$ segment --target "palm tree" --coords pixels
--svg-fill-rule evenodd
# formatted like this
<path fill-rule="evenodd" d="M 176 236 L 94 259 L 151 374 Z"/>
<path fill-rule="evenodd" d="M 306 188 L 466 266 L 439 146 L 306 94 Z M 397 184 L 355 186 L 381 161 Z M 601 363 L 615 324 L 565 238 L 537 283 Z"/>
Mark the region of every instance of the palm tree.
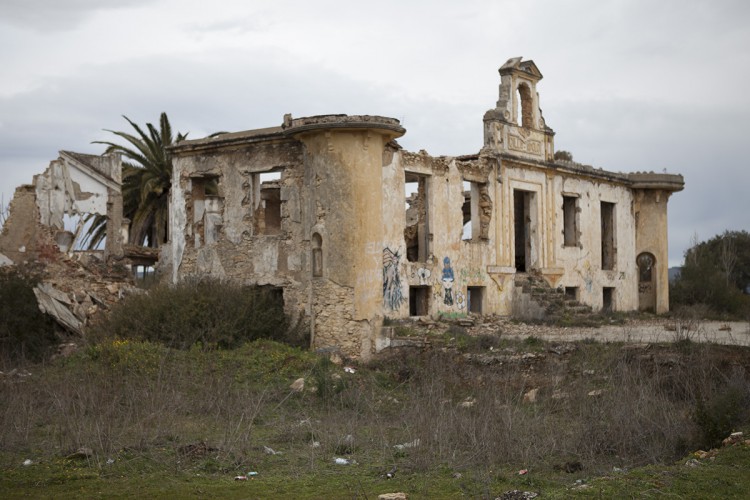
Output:
<path fill-rule="evenodd" d="M 185 139 L 187 134 L 178 133 L 174 139 L 167 114 L 163 112 L 160 117 L 159 130 L 150 123 L 146 124 L 148 134 L 126 116 L 122 116 L 136 131 L 137 135 L 118 131 L 106 130 L 129 142 L 128 146 L 105 141 L 93 141 L 108 146 L 105 153 L 120 152 L 124 158 L 122 165 L 122 174 L 123 216 L 130 219 L 130 234 L 128 243 L 156 247 L 160 246 L 167 240 L 168 216 L 168 201 L 172 175 L 172 160 L 167 148 Z M 96 219 L 86 234 L 89 248 L 95 248 L 101 241 L 104 236 L 104 227 Z"/>

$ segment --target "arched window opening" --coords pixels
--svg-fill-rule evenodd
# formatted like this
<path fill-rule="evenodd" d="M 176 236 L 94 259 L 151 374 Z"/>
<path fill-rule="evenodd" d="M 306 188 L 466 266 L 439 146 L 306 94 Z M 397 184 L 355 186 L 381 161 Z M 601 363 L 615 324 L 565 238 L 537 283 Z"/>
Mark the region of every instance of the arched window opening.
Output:
<path fill-rule="evenodd" d="M 655 262 L 655 258 L 652 254 L 648 253 L 641 253 L 637 258 L 637 263 L 639 271 L 639 283 L 651 283 L 653 279 L 653 269 Z"/>
<path fill-rule="evenodd" d="M 322 237 L 317 233 L 313 233 L 312 238 L 312 271 L 313 277 L 322 277 L 323 275 L 322 243 Z"/>
<path fill-rule="evenodd" d="M 531 91 L 528 85 L 524 84 L 520 84 L 517 89 L 517 106 L 516 119 L 517 125 L 527 128 L 532 127 L 532 102 Z"/>

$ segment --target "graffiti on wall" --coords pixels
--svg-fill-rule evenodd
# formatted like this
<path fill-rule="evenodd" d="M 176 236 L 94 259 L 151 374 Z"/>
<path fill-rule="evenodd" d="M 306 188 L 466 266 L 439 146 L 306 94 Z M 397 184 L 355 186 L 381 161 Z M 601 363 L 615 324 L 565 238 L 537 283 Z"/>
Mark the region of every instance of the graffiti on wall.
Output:
<path fill-rule="evenodd" d="M 397 310 L 405 300 L 403 295 L 402 290 L 399 272 L 400 257 L 399 250 L 393 251 L 386 246 L 383 250 L 383 298 L 384 306 L 392 310 Z"/>
<path fill-rule="evenodd" d="M 441 280 L 443 285 L 444 291 L 444 304 L 451 306 L 454 304 L 452 291 L 452 287 L 454 283 L 455 279 L 454 272 L 451 266 L 450 258 L 446 256 L 443 261 L 443 265 L 442 276 Z"/>
<path fill-rule="evenodd" d="M 456 293 L 455 302 L 455 306 L 459 309 L 464 309 L 466 305 L 466 299 L 465 294 L 461 291 L 457 291 Z"/>
<path fill-rule="evenodd" d="M 419 280 L 421 286 L 422 285 L 428 285 L 429 283 L 429 279 L 431 276 L 431 270 L 423 267 L 417 269 L 416 274 Z"/>

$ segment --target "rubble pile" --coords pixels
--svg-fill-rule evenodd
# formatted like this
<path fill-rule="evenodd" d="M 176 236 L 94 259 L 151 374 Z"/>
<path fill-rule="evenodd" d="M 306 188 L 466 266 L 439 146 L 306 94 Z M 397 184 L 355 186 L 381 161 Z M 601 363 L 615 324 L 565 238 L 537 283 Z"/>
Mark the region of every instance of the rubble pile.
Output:
<path fill-rule="evenodd" d="M 80 335 L 84 327 L 90 323 L 100 312 L 108 310 L 111 306 L 129 294 L 140 293 L 141 289 L 136 288 L 129 270 L 121 264 L 105 263 L 93 252 L 78 252 L 70 254 L 58 254 L 57 258 L 48 260 L 40 270 L 43 279 L 34 290 L 41 311 L 52 317 L 69 332 Z"/>

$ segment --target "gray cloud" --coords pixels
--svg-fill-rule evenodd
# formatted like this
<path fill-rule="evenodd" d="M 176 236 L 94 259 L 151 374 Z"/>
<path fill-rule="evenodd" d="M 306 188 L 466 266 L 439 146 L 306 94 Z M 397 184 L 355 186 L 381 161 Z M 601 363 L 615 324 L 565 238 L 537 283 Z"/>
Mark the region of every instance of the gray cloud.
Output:
<path fill-rule="evenodd" d="M 521 55 L 535 60 L 546 77 L 540 84 L 541 103 L 548 125 L 557 130 L 556 147 L 572 151 L 577 160 L 614 171 L 665 170 L 685 175 L 686 189 L 670 199 L 670 261 L 678 262 L 694 233 L 705 239 L 726 229 L 750 229 L 750 198 L 745 194 L 750 178 L 743 142 L 750 102 L 746 90 L 750 82 L 750 31 L 746 30 L 750 5 L 743 2 L 542 2 L 414 3 L 405 4 L 396 12 L 386 0 L 382 13 L 365 16 L 352 3 L 337 9 L 337 2 L 298 6 L 288 3 L 245 10 L 228 3 L 219 15 L 198 23 L 181 19 L 186 39 L 202 41 L 190 50 L 166 54 L 135 53 L 116 62 L 81 63 L 75 53 L 61 54 L 68 70 L 33 74 L 34 87 L 9 86 L 20 90 L 0 98 L 0 190 L 7 203 L 14 187 L 42 171 L 60 148 L 100 154 L 104 147 L 89 143 L 112 137 L 101 129 L 126 130 L 123 113 L 139 123 L 157 120 L 160 112 L 167 111 L 175 128 L 196 137 L 220 130 L 242 130 L 279 124 L 287 111 L 297 116 L 332 113 L 380 114 L 401 119 L 408 132 L 400 141 L 405 148 L 449 155 L 475 153 L 482 145 L 482 114 L 497 101 L 498 67 L 509 57 Z M 99 2 L 25 2 L 4 1 L 3 23 L 38 30 L 70 28 L 64 36 L 84 38 L 84 21 L 98 12 Z M 41 32 L 33 47 L 18 47 L 9 61 L 32 60 L 55 36 Z M 14 42 L 15 31 L 0 29 L 0 37 L 6 45 Z M 153 15 L 171 19 L 174 11 L 157 12 Z M 8 80 L 25 77 L 10 70 Z M 143 3 L 135 0 L 117 5 L 134 6 Z M 32 20 L 34 9 L 45 11 Z"/>
<path fill-rule="evenodd" d="M 98 0 L 2 0 L 2 15 L 0 23 L 38 31 L 73 31 L 77 26 L 94 13 L 98 11 L 123 8 L 146 4 L 151 0 L 119 0 L 115 3 Z"/>

